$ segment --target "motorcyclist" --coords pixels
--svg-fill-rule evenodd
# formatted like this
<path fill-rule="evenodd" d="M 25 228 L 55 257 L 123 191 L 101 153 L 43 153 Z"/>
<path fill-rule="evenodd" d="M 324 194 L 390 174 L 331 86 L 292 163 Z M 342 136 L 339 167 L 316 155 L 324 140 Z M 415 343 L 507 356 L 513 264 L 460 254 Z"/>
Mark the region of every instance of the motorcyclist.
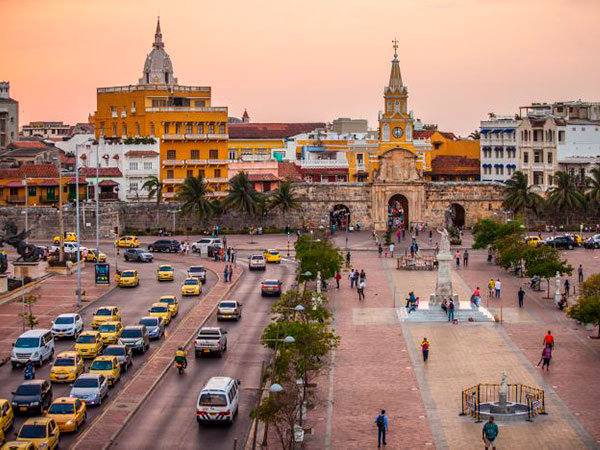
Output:
<path fill-rule="evenodd" d="M 25 365 L 24 372 L 24 378 L 28 380 L 35 379 L 35 367 L 32 361 L 30 360 L 29 359 Z"/>
<path fill-rule="evenodd" d="M 186 352 L 184 348 L 185 347 L 180 346 L 176 351 L 174 361 L 177 363 L 183 363 L 183 367 L 187 369 L 187 363 Z"/>

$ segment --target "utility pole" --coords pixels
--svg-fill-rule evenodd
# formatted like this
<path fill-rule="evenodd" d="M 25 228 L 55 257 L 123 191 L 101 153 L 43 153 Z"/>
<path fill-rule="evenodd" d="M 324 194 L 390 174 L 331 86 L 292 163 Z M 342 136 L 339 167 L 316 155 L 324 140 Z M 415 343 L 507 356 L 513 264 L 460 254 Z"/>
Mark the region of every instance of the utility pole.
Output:
<path fill-rule="evenodd" d="M 76 225 L 77 247 L 77 306 L 81 307 L 82 303 L 81 292 L 81 251 L 80 246 L 81 242 L 80 225 L 80 215 L 79 192 L 79 174 L 78 170 L 79 148 L 80 147 L 76 146 L 75 164 L 76 204 Z"/>
<path fill-rule="evenodd" d="M 25 230 L 27 233 L 28 227 L 28 179 L 24 177 L 25 195 Z"/>
<path fill-rule="evenodd" d="M 99 203 L 100 199 L 99 190 L 99 167 L 100 169 L 99 157 L 100 145 L 104 145 L 104 138 L 100 137 L 99 143 L 96 149 L 96 180 L 95 191 L 96 213 L 96 248 L 99 256 L 100 251 L 99 244 Z"/>
<path fill-rule="evenodd" d="M 63 263 L 64 259 L 64 222 L 63 211 L 62 194 L 63 190 L 62 175 L 62 169 L 60 159 L 60 157 L 57 152 L 55 161 L 57 161 L 59 178 L 59 234 L 60 241 L 59 242 L 59 262 Z M 76 237 L 79 239 L 79 236 Z"/>

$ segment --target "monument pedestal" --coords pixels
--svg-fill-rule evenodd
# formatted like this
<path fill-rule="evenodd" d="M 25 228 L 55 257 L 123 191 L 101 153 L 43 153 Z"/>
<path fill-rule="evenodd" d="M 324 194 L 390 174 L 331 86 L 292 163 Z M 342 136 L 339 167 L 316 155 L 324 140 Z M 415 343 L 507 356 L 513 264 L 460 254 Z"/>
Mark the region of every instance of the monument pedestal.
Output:
<path fill-rule="evenodd" d="M 8 275 L 4 273 L 2 274 L 0 274 L 0 294 L 2 294 L 8 291 Z"/>
<path fill-rule="evenodd" d="M 39 261 L 35 262 L 13 262 L 13 274 L 14 278 L 18 279 L 22 279 L 28 277 L 34 280 L 39 278 L 45 275 L 45 266 L 46 264 Z"/>
<path fill-rule="evenodd" d="M 436 280 L 436 289 L 434 294 L 431 294 L 429 302 L 430 305 L 436 305 L 441 304 L 444 298 L 451 299 L 458 305 L 458 294 L 453 293 L 451 277 L 451 265 L 452 257 L 451 253 L 441 252 L 437 254 L 438 270 Z"/>
<path fill-rule="evenodd" d="M 458 294 L 451 294 L 443 295 L 434 293 L 430 295 L 429 305 L 441 305 L 442 302 L 445 297 L 448 301 L 451 299 L 454 301 L 455 305 L 458 305 L 459 299 Z"/>

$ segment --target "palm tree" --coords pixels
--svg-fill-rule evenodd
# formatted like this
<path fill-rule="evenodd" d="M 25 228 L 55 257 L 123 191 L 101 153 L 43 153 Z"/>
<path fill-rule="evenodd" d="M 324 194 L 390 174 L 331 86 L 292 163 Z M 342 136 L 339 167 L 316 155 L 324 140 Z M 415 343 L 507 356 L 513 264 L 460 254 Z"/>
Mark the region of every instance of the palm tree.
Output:
<path fill-rule="evenodd" d="M 267 204 L 267 209 L 277 209 L 285 216 L 287 212 L 288 212 L 299 207 L 299 203 L 294 191 L 294 187 L 291 181 L 285 180 L 278 185 L 280 186 L 270 193 Z"/>
<path fill-rule="evenodd" d="M 504 207 L 516 213 L 530 210 L 537 214 L 543 204 L 543 200 L 541 196 L 533 191 L 533 186 L 528 185 L 527 177 L 520 171 L 516 171 L 510 179 L 506 181 L 506 185 L 504 189 L 505 198 L 503 204 Z"/>
<path fill-rule="evenodd" d="M 181 210 L 184 215 L 195 215 L 199 222 L 203 222 L 213 214 L 214 210 L 213 202 L 208 197 L 209 190 L 206 182 L 201 174 L 196 177 L 187 177 L 179 187 L 176 196 L 177 200 L 182 203 Z"/>
<path fill-rule="evenodd" d="M 480 140 L 481 134 L 480 136 L 480 131 L 476 129 L 470 133 L 468 137 L 473 140 Z"/>
<path fill-rule="evenodd" d="M 233 177 L 229 182 L 229 192 L 223 203 L 226 210 L 234 210 L 249 216 L 253 219 L 262 214 L 264 202 L 264 196 L 255 190 L 246 173 L 243 171 Z"/>
<path fill-rule="evenodd" d="M 585 197 L 583 192 L 577 185 L 575 177 L 564 171 L 557 171 L 554 176 L 555 186 L 548 191 L 548 205 L 563 213 L 566 218 L 566 225 L 569 226 L 569 219 L 571 215 L 581 210 L 585 202 Z"/>
<path fill-rule="evenodd" d="M 594 207 L 598 208 L 600 205 L 600 167 L 594 167 L 591 171 L 591 176 L 586 178 L 585 182 L 586 184 L 586 195 L 587 199 Z"/>
<path fill-rule="evenodd" d="M 156 198 L 156 223 L 158 227 L 159 223 L 159 219 L 160 203 L 162 202 L 164 185 L 156 176 L 152 175 L 145 181 L 141 188 L 143 190 L 148 190 L 148 199 Z"/>

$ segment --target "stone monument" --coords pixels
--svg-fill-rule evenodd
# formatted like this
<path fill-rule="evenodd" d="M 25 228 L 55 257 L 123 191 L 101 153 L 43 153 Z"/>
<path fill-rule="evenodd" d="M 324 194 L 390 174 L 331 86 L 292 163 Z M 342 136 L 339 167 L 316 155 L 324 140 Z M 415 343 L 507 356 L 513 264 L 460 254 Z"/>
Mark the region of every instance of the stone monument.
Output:
<path fill-rule="evenodd" d="M 458 295 L 453 293 L 451 275 L 451 266 L 452 256 L 450 250 L 450 245 L 448 231 L 444 228 L 442 231 L 438 230 L 441 236 L 441 243 L 439 251 L 436 258 L 438 263 L 437 277 L 436 282 L 436 292 L 430 296 L 429 304 L 432 305 L 440 304 L 443 300 L 443 298 L 453 299 L 457 308 L 458 308 Z"/>
<path fill-rule="evenodd" d="M 561 279 L 560 274 L 557 270 L 556 274 L 555 283 L 555 289 L 554 300 L 556 305 L 558 305 L 561 299 Z"/>

